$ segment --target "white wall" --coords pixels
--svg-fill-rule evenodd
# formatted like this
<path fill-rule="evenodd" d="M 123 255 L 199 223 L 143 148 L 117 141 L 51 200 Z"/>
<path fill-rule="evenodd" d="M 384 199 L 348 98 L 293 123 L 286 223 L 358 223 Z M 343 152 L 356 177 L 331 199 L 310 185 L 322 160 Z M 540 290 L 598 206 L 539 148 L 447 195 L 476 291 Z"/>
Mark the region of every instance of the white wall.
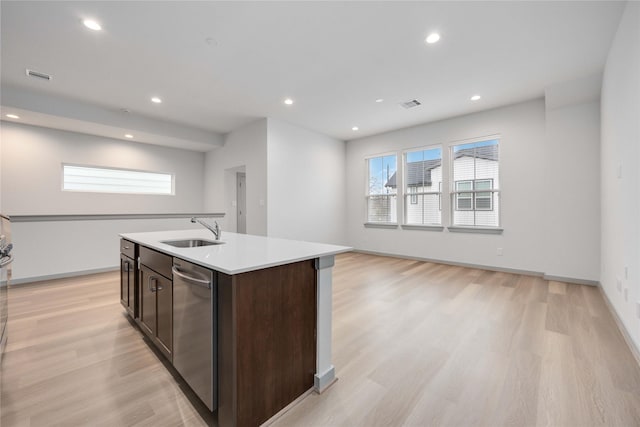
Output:
<path fill-rule="evenodd" d="M 600 172 L 599 160 L 600 144 L 600 104 L 600 100 L 546 109 L 546 141 L 549 155 L 544 165 L 544 184 L 549 193 L 545 210 L 547 222 L 546 233 L 548 243 L 543 248 L 547 256 L 546 274 L 553 276 L 597 280 L 600 274 L 599 262 L 600 254 Z"/>
<path fill-rule="evenodd" d="M 345 220 L 346 210 L 345 174 L 345 142 L 275 119 L 268 119 L 268 140 L 267 144 L 268 174 L 268 236 L 337 244 L 346 244 Z"/>
<path fill-rule="evenodd" d="M 194 225 L 186 218 L 174 219 L 144 219 L 22 222 L 11 223 L 14 246 L 13 254 L 15 258 L 12 268 L 12 283 L 28 282 L 45 279 L 115 269 L 119 266 L 119 234 L 134 232 L 193 229 Z"/>
<path fill-rule="evenodd" d="M 98 214 L 156 214 L 201 212 L 203 207 L 204 154 L 196 152 L 121 141 L 69 132 L 3 122 L 1 131 L 2 145 L 2 191 L 0 195 L 5 213 L 12 215 Z M 14 282 L 79 272 L 114 268 L 119 265 L 118 232 L 151 231 L 194 227 L 187 219 L 147 219 L 141 220 L 14 222 L 12 226 L 15 260 L 13 267 Z M 61 166 L 63 162 L 166 172 L 175 174 L 176 194 L 172 196 L 101 194 L 61 191 Z"/>
<path fill-rule="evenodd" d="M 0 213 L 3 213 L 2 204 L 2 138 L 0 133 Z M 4 122 L 0 122 L 0 130 L 1 132 L 1 127 L 4 126 Z"/>
<path fill-rule="evenodd" d="M 223 147 L 212 150 L 206 153 L 205 166 L 205 186 L 204 190 L 205 210 L 212 212 L 226 212 L 225 221 L 218 221 L 221 226 L 222 230 L 236 231 L 235 224 L 235 207 L 232 203 L 235 199 L 235 172 L 244 169 L 246 175 L 247 233 L 257 235 L 267 235 L 267 120 L 263 119 L 252 123 L 226 135 Z"/>
<path fill-rule="evenodd" d="M 196 152 L 116 140 L 83 134 L 4 122 L 1 129 L 2 145 L 2 205 L 8 215 L 69 214 L 148 213 L 171 213 L 203 211 L 203 200 L 204 154 Z M 175 195 L 133 195 L 67 192 L 62 192 L 62 163 L 137 169 L 175 174 Z"/>
<path fill-rule="evenodd" d="M 640 320 L 636 315 L 636 305 L 640 299 L 640 172 L 640 67 L 640 3 L 628 2 L 607 60 L 603 79 L 601 112 L 602 124 L 601 157 L 601 274 L 600 281 L 603 289 L 636 345 L 640 349 Z M 617 279 L 621 282 L 622 293 L 617 288 Z M 628 299 L 624 298 L 624 288 L 628 289 Z"/>
<path fill-rule="evenodd" d="M 550 196 L 545 183 L 545 166 L 549 161 L 549 156 L 567 154 L 555 152 L 546 142 L 545 109 L 544 101 L 540 99 L 488 111 L 399 130 L 353 141 L 347 142 L 347 181 L 348 211 L 347 224 L 349 244 L 358 249 L 437 260 L 543 273 L 553 272 L 557 276 L 580 280 L 594 281 L 598 280 L 597 269 L 575 270 L 573 266 L 589 262 L 598 264 L 592 249 L 580 247 L 581 242 L 563 242 L 563 257 L 569 268 L 551 269 L 547 249 L 558 243 L 546 232 L 548 225 L 555 217 L 557 210 L 550 202 Z M 461 233 L 415 230 L 364 228 L 365 219 L 364 180 L 366 175 L 364 158 L 377 153 L 398 152 L 400 158 L 401 150 L 442 143 L 445 151 L 452 142 L 500 133 L 500 174 L 502 226 L 504 230 L 502 235 Z M 560 181 L 575 171 L 554 167 L 554 174 Z M 583 230 L 589 241 L 597 240 L 597 228 Z M 593 188 L 582 187 L 576 190 L 581 198 L 593 194 Z M 597 213 L 587 212 L 590 223 L 597 222 Z M 447 226 L 449 219 L 444 213 L 443 209 L 443 224 Z M 503 256 L 497 255 L 497 248 L 502 248 Z M 585 175 L 593 174 L 593 171 L 582 170 Z M 565 162 L 560 158 L 556 163 L 561 165 Z M 587 163 L 594 162 L 591 157 Z"/>

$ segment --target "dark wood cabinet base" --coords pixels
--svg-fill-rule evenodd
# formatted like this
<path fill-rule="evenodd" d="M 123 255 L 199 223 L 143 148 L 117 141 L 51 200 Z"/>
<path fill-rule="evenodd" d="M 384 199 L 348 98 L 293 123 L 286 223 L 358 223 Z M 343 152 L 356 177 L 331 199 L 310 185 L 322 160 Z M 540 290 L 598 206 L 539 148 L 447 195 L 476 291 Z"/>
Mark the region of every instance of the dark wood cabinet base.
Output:
<path fill-rule="evenodd" d="M 316 368 L 316 273 L 313 260 L 309 260 L 230 276 L 218 273 L 219 323 L 219 384 L 218 421 L 220 426 L 256 426 L 264 422 L 314 386 L 314 375 Z"/>

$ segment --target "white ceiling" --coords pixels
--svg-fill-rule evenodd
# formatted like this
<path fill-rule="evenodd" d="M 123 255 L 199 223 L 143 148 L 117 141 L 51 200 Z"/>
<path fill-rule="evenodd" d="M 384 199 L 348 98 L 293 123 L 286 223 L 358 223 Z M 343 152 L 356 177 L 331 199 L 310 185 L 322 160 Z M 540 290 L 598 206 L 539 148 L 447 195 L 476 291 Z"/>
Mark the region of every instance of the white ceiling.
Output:
<path fill-rule="evenodd" d="M 547 86 L 601 72 L 625 2 L 396 2 L 244 2 L 176 1 L 127 2 L 113 1 L 61 2 L 1 1 L 1 50 L 2 117 L 13 108 L 20 108 L 22 122 L 122 138 L 125 131 L 147 134 L 148 142 L 166 132 L 151 132 L 153 122 L 176 127 L 165 144 L 204 151 L 221 143 L 220 136 L 261 117 L 275 117 L 344 140 L 351 139 L 543 96 Z M 26 67 L 53 75 L 49 83 L 25 75 Z M 88 31 L 80 21 L 90 17 L 102 23 L 102 32 Z M 423 39 L 433 30 L 442 34 L 439 44 L 427 45 Z M 406 111 L 398 103 L 417 98 L 423 105 Z M 157 106 L 148 100 L 156 94 L 165 101 Z M 58 112 L 53 98 L 69 107 Z M 292 107 L 282 104 L 286 96 L 296 100 Z M 483 95 L 478 103 L 468 100 L 475 93 Z M 74 122 L 85 123 L 75 130 Z M 92 109 L 90 118 L 83 112 Z"/>

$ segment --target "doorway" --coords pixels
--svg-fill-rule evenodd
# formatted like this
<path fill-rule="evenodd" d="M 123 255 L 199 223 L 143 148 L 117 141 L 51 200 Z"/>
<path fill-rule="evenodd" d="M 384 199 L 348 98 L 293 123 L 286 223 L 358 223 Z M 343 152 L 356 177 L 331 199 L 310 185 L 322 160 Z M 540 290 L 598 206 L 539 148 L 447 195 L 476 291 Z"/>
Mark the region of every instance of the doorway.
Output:
<path fill-rule="evenodd" d="M 246 234 L 246 174 L 238 172 L 236 175 L 236 181 L 237 219 L 237 232 L 242 234 Z"/>

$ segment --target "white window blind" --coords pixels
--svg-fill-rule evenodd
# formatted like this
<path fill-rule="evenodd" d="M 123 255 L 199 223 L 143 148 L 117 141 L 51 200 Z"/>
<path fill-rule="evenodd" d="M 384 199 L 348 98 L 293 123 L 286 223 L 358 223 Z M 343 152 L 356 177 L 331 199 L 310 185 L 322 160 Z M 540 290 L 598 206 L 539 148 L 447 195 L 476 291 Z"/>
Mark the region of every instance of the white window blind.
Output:
<path fill-rule="evenodd" d="M 405 193 L 405 223 L 412 225 L 441 225 L 441 217 L 440 201 L 442 180 L 442 147 L 434 147 L 425 149 L 410 151 L 405 154 L 405 162 L 404 166 L 405 176 L 404 183 Z"/>
<path fill-rule="evenodd" d="M 85 166 L 65 165 L 63 167 L 63 190 L 68 191 L 112 193 L 146 194 L 173 195 L 173 176 L 169 174 L 128 170 L 124 169 L 98 168 Z"/>
<path fill-rule="evenodd" d="M 453 190 L 451 194 L 453 225 L 488 227 L 500 227 L 499 204 L 499 139 L 492 139 L 470 143 L 460 144 L 452 146 L 452 154 Z"/>
<path fill-rule="evenodd" d="M 397 156 L 395 155 L 388 155 L 367 159 L 367 169 L 368 173 L 366 199 L 367 201 L 367 222 L 374 223 L 396 223 L 397 221 Z"/>

